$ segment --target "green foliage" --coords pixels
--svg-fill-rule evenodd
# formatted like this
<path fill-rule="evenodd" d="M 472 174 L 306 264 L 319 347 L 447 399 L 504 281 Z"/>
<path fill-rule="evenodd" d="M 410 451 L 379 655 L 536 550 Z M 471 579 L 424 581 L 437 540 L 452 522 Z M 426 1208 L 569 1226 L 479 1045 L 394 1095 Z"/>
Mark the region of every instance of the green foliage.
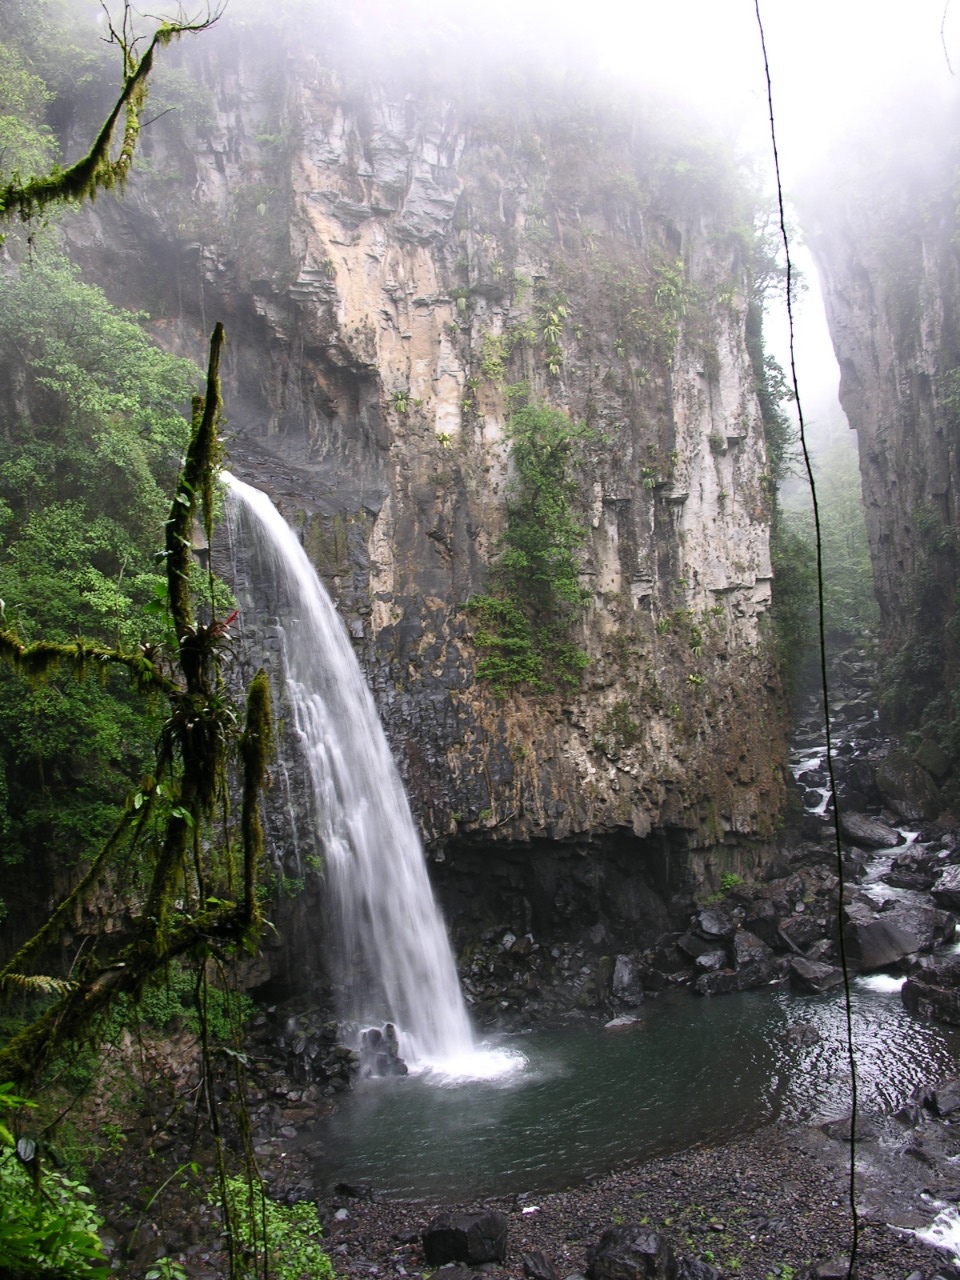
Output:
<path fill-rule="evenodd" d="M 805 659 L 809 652 L 816 631 L 815 614 L 817 593 L 816 550 L 812 540 L 801 524 L 790 520 L 777 510 L 771 530 L 770 548 L 774 577 L 773 605 L 772 613 L 780 662 L 787 688 L 793 691 L 799 684 Z"/>
<path fill-rule="evenodd" d="M 201 1010 L 205 1012 L 208 1034 L 215 1042 L 226 1043 L 236 1039 L 240 1027 L 253 1011 L 253 1000 L 239 992 L 226 990 L 210 982 L 205 989 L 198 985 L 196 974 L 177 964 L 171 964 L 165 973 L 146 988 L 140 1000 L 125 1013 L 125 1020 L 130 1021 L 138 1017 L 163 1032 L 179 1023 L 195 1035 L 199 1035 Z"/>
<path fill-rule="evenodd" d="M 24 1280 L 47 1277 L 51 1280 L 87 1280 L 105 1275 L 107 1264 L 97 1232 L 102 1222 L 89 1202 L 89 1189 L 57 1170 L 42 1170 L 37 1144 L 28 1137 L 17 1138 L 11 1128 L 29 1103 L 14 1093 L 11 1084 L 0 1085 L 0 1256 L 3 1273 Z"/>
<path fill-rule="evenodd" d="M 507 429 L 515 475 L 510 488 L 507 507 L 508 518 L 499 570 L 507 586 L 517 596 L 533 594 L 535 612 L 543 617 L 562 614 L 565 606 L 581 607 L 585 596 L 579 584 L 579 568 L 573 551 L 585 540 L 585 529 L 572 511 L 572 500 L 578 488 L 567 472 L 576 444 L 591 437 L 587 427 L 571 421 L 565 413 L 545 405 L 528 405 L 512 414 Z"/>
<path fill-rule="evenodd" d="M 568 641 L 569 627 L 585 603 L 575 551 L 584 541 L 585 531 L 571 507 L 577 484 L 567 475 L 576 447 L 591 434 L 562 412 L 545 405 L 530 404 L 513 413 L 507 427 L 514 473 L 507 498 L 507 523 L 493 575 L 494 593 L 474 598 L 470 606 L 482 622 L 474 643 L 488 651 L 476 666 L 477 677 L 489 680 L 500 697 L 513 686 L 525 685 L 540 693 L 549 692 L 556 683 L 575 684 L 587 663 L 586 655 Z"/>
<path fill-rule="evenodd" d="M 267 1198 L 260 1182 L 232 1176 L 226 1183 L 228 1215 L 233 1234 L 233 1253 L 241 1259 L 236 1276 L 253 1280 L 266 1275 L 275 1280 L 334 1280 L 334 1271 L 330 1260 L 320 1243 L 323 1233 L 316 1205 L 305 1201 L 287 1207 Z"/>
<path fill-rule="evenodd" d="M 834 446 L 816 460 L 815 473 L 820 518 L 824 589 L 824 610 L 828 633 L 850 637 L 862 642 L 875 636 L 879 619 L 862 502 L 856 449 L 844 441 Z"/>
<path fill-rule="evenodd" d="M 0 43 L 0 173 L 25 174 L 38 172 L 51 164 L 55 154 L 53 135 L 45 124 L 45 111 L 50 95 L 43 80 L 31 71 L 21 54 L 8 44 Z"/>
<path fill-rule="evenodd" d="M 15 626 L 21 638 L 67 642 L 80 632 L 108 644 L 156 643 L 165 636 L 166 623 L 153 609 L 165 582 L 155 563 L 159 529 L 189 431 L 182 413 L 197 373 L 193 366 L 153 348 L 133 316 L 114 309 L 99 290 L 82 284 L 74 268 L 51 251 L 38 251 L 32 264 L 0 275 L 0 591 L 7 626 Z M 144 770 L 159 725 L 118 676 L 81 684 L 67 674 L 33 687 L 5 672 L 0 677 L 0 753 L 5 781 L 0 806 L 5 861 L 22 859 L 38 847 L 57 848 L 65 861 L 101 839 L 114 821 L 113 798 Z"/>
<path fill-rule="evenodd" d="M 507 339 L 501 335 L 495 335 L 488 332 L 483 335 L 482 344 L 481 369 L 483 377 L 496 385 L 502 385 L 506 375 L 506 363 L 509 353 Z"/>

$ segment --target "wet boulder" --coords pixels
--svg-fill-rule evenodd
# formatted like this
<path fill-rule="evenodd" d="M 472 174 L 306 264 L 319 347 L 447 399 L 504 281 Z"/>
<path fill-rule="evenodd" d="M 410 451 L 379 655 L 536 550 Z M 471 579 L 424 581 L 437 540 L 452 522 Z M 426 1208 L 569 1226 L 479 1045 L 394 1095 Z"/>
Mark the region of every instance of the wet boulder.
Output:
<path fill-rule="evenodd" d="M 762 898 L 751 903 L 743 920 L 743 926 L 752 933 L 770 946 L 777 945 L 780 941 L 778 934 L 779 926 L 779 917 L 776 907 L 768 898 Z"/>
<path fill-rule="evenodd" d="M 952 911 L 960 910 L 960 866 L 953 865 L 944 869 L 932 886 L 931 892 L 939 907 Z"/>
<path fill-rule="evenodd" d="M 955 922 L 949 913 L 935 908 L 895 902 L 887 910 L 878 910 L 875 904 L 861 897 L 845 905 L 845 937 L 851 961 L 861 969 L 872 970 L 890 967 L 908 956 L 927 951 L 952 937 L 955 929 Z"/>
<path fill-rule="evenodd" d="M 940 1082 L 933 1091 L 931 1100 L 934 1113 L 942 1119 L 955 1114 L 960 1110 L 960 1080 L 954 1078 Z"/>
<path fill-rule="evenodd" d="M 703 938 L 714 943 L 719 940 L 727 940 L 732 937 L 736 929 L 736 924 L 730 913 L 720 906 L 715 907 L 703 907 L 698 911 L 691 924 L 691 931 Z"/>
<path fill-rule="evenodd" d="M 775 980 L 781 976 L 779 964 L 771 948 L 753 933 L 745 929 L 741 929 L 733 937 L 733 954 L 734 966 L 738 979 L 738 989 L 746 990 L 765 985 Z"/>
<path fill-rule="evenodd" d="M 642 964 L 636 957 L 628 955 L 618 955 L 615 960 L 612 979 L 612 995 L 629 1007 L 635 1007 L 642 1003 L 644 994 Z"/>
<path fill-rule="evenodd" d="M 920 821 L 936 817 L 941 807 L 939 789 L 930 774 L 923 768 L 905 750 L 895 750 L 887 756 L 877 770 L 877 785 L 885 803 L 906 821 Z"/>
<path fill-rule="evenodd" d="M 716 941 L 709 941 L 689 931 L 679 937 L 676 944 L 679 950 L 691 960 L 695 961 L 701 956 L 717 950 Z"/>
<path fill-rule="evenodd" d="M 809 1047 L 821 1042 L 822 1037 L 818 1029 L 814 1024 L 806 1022 L 798 1022 L 791 1025 L 783 1036 L 784 1040 L 789 1044 L 800 1047 Z"/>
<path fill-rule="evenodd" d="M 780 930 L 781 940 L 786 939 L 788 944 L 793 948 L 804 950 L 810 945 L 822 937 L 825 927 L 821 920 L 810 912 L 803 910 L 782 921 Z"/>
<path fill-rule="evenodd" d="M 903 843 L 904 837 L 895 829 L 877 820 L 855 812 L 845 811 L 840 813 L 840 824 L 841 832 L 845 839 L 860 847 L 877 849 L 884 848 L 891 848 Z"/>
<path fill-rule="evenodd" d="M 678 1264 L 677 1275 L 677 1280 L 721 1280 L 721 1273 L 708 1263 L 700 1259 L 681 1258 Z"/>
<path fill-rule="evenodd" d="M 819 994 L 843 983 L 843 972 L 838 968 L 823 962 L 800 956 L 791 956 L 789 962 L 789 973 L 791 985 L 801 991 Z"/>
<path fill-rule="evenodd" d="M 508 1221 L 505 1215 L 496 1210 L 480 1213 L 442 1212 L 433 1218 L 423 1232 L 422 1242 L 426 1262 L 432 1266 L 442 1266 L 451 1262 L 458 1262 L 473 1266 L 505 1260 L 507 1245 Z"/>
<path fill-rule="evenodd" d="M 670 1245 L 662 1234 L 640 1225 L 614 1226 L 605 1231 L 598 1244 L 588 1250 L 587 1280 L 677 1280 L 678 1269 L 676 1258 Z"/>
<path fill-rule="evenodd" d="M 547 1258 L 543 1252 L 538 1250 L 523 1253 L 523 1270 L 526 1280 L 560 1280 L 559 1272 L 553 1262 Z"/>
<path fill-rule="evenodd" d="M 889 870 L 884 877 L 885 882 L 892 887 L 921 891 L 929 891 L 936 881 L 939 873 L 943 868 L 943 863 L 934 855 L 918 849 L 915 845 L 911 845 L 908 849 L 895 857 Z M 948 908 L 951 904 L 947 902 L 937 903 Z"/>
<path fill-rule="evenodd" d="M 905 1007 L 914 1014 L 953 1025 L 960 1025 L 960 955 L 943 957 L 921 957 L 919 961 L 911 965 L 909 977 L 901 989 L 901 998 Z"/>
<path fill-rule="evenodd" d="M 729 968 L 701 974 L 697 979 L 693 987 L 697 994 L 706 996 L 726 994 L 740 990 L 738 974 Z"/>
<path fill-rule="evenodd" d="M 929 739 L 925 739 L 916 750 L 913 755 L 913 761 L 926 772 L 931 775 L 937 783 L 941 783 L 948 777 L 952 770 L 952 762 L 950 758 L 937 743 Z"/>

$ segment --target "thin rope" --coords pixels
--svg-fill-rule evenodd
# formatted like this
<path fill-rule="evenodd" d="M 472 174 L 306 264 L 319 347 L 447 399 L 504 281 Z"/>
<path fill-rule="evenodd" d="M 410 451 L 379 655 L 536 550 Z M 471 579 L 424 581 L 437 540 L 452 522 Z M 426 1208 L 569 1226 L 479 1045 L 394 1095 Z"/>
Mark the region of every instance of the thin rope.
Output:
<path fill-rule="evenodd" d="M 946 0 L 941 20 L 940 31 L 940 35 L 944 56 L 949 73 L 954 76 L 954 72 L 951 61 L 946 40 L 945 27 L 951 0 Z"/>
<path fill-rule="evenodd" d="M 754 1 L 763 59 L 771 142 L 777 192 L 780 232 L 786 260 L 786 307 L 788 323 L 791 384 L 796 404 L 801 446 L 813 510 L 816 554 L 818 635 L 827 765 L 830 794 L 833 801 L 833 826 L 838 883 L 837 916 L 839 935 L 839 951 L 845 997 L 846 1043 L 850 1083 L 851 1105 L 848 1196 L 852 1227 L 851 1248 L 847 1272 L 848 1280 L 855 1274 L 859 1242 L 859 1214 L 856 1202 L 856 1153 L 858 1090 L 853 1024 L 851 985 L 844 929 L 844 869 L 830 720 L 830 702 L 826 655 L 823 560 L 820 514 L 811 459 L 807 444 L 795 357 L 795 329 L 793 307 L 793 267 L 787 228 L 775 123 L 771 75 L 759 0 Z"/>

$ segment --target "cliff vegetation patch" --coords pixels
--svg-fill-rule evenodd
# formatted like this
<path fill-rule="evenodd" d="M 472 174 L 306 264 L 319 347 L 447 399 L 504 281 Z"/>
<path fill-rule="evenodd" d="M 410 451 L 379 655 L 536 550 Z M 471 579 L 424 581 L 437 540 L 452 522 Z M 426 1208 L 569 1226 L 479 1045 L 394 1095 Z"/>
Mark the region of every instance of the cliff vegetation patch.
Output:
<path fill-rule="evenodd" d="M 553 692 L 557 685 L 575 685 L 587 664 L 587 655 L 569 638 L 573 623 L 584 607 L 586 594 L 580 584 L 576 553 L 587 533 L 572 507 L 577 485 L 568 472 L 579 444 L 590 438 L 591 431 L 557 408 L 532 402 L 513 413 L 506 424 L 514 473 L 508 495 L 506 528 L 501 539 L 499 558 L 491 573 L 491 593 L 474 597 L 467 606 L 480 622 L 473 641 L 484 652 L 476 667 L 477 678 L 489 681 L 498 697 L 521 685 L 540 693 Z"/>

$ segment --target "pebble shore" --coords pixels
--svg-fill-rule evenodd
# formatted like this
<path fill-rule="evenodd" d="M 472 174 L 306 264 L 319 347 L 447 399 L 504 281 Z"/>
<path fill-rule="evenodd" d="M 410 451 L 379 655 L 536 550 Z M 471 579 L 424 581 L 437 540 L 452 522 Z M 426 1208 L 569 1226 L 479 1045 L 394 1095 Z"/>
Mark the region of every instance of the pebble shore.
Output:
<path fill-rule="evenodd" d="M 610 1226 L 637 1222 L 665 1232 L 678 1256 L 704 1260 L 726 1277 L 761 1280 L 771 1276 L 787 1280 L 811 1273 L 824 1277 L 846 1276 L 852 1240 L 847 1144 L 826 1138 L 820 1130 L 773 1128 L 716 1148 L 695 1150 L 620 1169 L 575 1189 L 542 1195 L 495 1198 L 455 1207 L 470 1210 L 495 1207 L 509 1217 L 508 1254 L 503 1264 L 487 1264 L 482 1270 L 487 1280 L 511 1280 L 525 1275 L 524 1255 L 540 1252 L 562 1278 L 585 1272 L 588 1250 Z M 419 1202 L 392 1202 L 341 1196 L 324 1204 L 331 1221 L 329 1247 L 337 1274 L 352 1280 L 423 1275 L 426 1271 L 420 1240 L 422 1230 L 440 1206 Z M 860 1280 L 905 1280 L 909 1277 L 956 1276 L 950 1256 L 868 1213 L 860 1217 L 858 1258 Z"/>

